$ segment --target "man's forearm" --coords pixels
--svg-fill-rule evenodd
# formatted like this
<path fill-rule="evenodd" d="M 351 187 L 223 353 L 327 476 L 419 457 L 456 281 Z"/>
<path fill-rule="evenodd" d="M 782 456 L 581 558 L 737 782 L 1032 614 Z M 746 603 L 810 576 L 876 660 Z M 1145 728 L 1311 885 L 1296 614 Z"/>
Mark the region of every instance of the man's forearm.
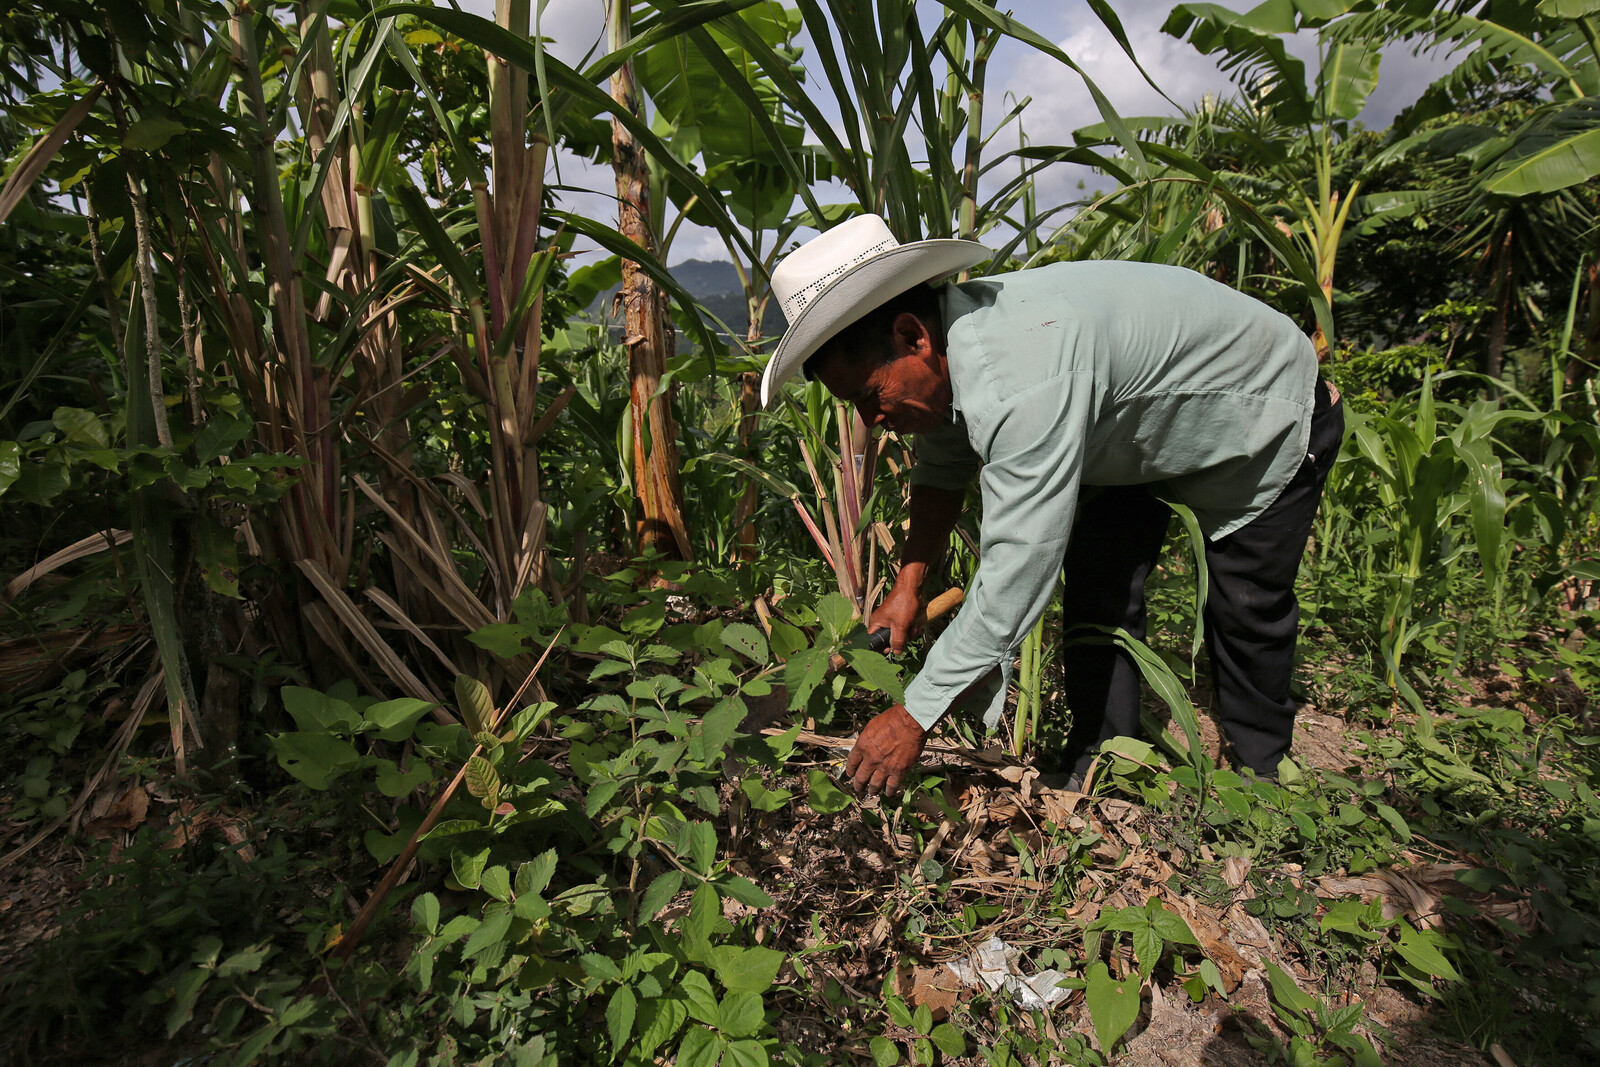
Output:
<path fill-rule="evenodd" d="M 929 570 L 937 564 L 948 544 L 950 535 L 960 515 L 965 492 L 914 485 L 911 490 L 909 514 L 910 526 L 901 556 L 900 583 L 910 582 L 913 587 L 920 590 Z"/>

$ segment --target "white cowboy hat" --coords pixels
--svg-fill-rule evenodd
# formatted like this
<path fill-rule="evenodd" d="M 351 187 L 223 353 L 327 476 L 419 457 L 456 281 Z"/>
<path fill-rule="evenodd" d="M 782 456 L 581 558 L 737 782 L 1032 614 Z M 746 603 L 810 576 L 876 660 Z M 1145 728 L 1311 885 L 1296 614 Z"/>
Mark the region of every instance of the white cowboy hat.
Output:
<path fill-rule="evenodd" d="M 952 239 L 925 240 L 902 245 L 894 238 L 885 222 L 873 213 L 849 219 L 816 237 L 783 259 L 774 270 L 770 284 L 789 325 L 763 372 L 762 405 L 766 406 L 784 383 L 828 340 L 866 313 L 916 285 L 960 271 L 991 258 L 993 252 L 977 242 Z"/>

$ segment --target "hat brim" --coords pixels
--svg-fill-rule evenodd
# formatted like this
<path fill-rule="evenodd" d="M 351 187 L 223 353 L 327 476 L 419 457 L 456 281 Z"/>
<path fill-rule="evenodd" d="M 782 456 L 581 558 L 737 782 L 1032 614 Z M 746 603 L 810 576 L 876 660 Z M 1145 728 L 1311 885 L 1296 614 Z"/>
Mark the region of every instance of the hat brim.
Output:
<path fill-rule="evenodd" d="M 904 244 L 849 269 L 811 299 L 783 335 L 764 371 L 762 383 L 762 407 L 768 406 L 780 387 L 799 370 L 804 361 L 841 330 L 886 301 L 922 283 L 960 271 L 992 258 L 993 252 L 977 242 L 953 239 L 935 239 Z"/>

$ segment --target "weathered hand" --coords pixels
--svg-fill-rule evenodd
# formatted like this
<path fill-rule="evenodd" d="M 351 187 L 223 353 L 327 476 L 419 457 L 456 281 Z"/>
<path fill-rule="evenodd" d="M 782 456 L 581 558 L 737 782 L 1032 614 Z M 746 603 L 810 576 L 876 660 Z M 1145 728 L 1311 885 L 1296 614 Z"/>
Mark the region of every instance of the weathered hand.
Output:
<path fill-rule="evenodd" d="M 886 627 L 890 630 L 890 649 L 896 653 L 903 652 L 907 640 L 911 633 L 920 608 L 918 587 L 915 583 L 903 580 L 898 582 L 885 599 L 872 614 L 868 624 L 868 631 L 872 632 Z"/>
<path fill-rule="evenodd" d="M 899 789 L 907 773 L 917 762 L 924 748 L 926 732 L 909 714 L 903 705 L 897 704 L 872 719 L 862 731 L 851 751 L 845 768 L 858 795 L 874 795 Z"/>

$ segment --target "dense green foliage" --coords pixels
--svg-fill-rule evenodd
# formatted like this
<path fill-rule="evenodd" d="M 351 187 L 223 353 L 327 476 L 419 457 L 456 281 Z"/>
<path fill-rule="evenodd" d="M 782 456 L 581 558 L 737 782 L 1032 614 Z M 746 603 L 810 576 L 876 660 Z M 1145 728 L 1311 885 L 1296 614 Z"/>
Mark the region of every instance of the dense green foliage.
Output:
<path fill-rule="evenodd" d="M 1600 1053 L 1600 787 L 1592 705 L 1600 691 L 1596 361 L 1600 361 L 1600 9 L 1586 0 L 1281 0 L 1244 13 L 1181 3 L 1165 25 L 1234 74 L 1241 93 L 1168 119 L 1124 120 L 1104 100 L 1072 144 L 1001 150 L 983 111 L 986 64 L 1000 44 L 1076 68 L 1068 54 L 982 0 L 923 5 L 707 0 L 633 3 L 632 38 L 575 70 L 544 49 L 530 3 L 508 3 L 502 24 L 428 3 L 62 0 L 48 17 L 29 4 L 0 4 L 0 510 L 0 819 L 13 903 L 63 839 L 88 856 L 51 926 L 0 980 L 0 1051 L 23 1063 L 106 1061 L 161 1046 L 169 1062 L 382 1064 L 1106 1062 L 1133 1037 L 1152 989 L 1199 1004 L 1241 998 L 1248 970 L 1268 1005 L 1248 1042 L 1291 1063 L 1404 1063 L 1407 1034 L 1386 1033 L 1371 1005 L 1402 990 L 1435 1033 L 1530 1064 L 1582 1064 Z M 964 721 L 943 729 L 953 757 L 877 805 L 843 791 L 829 738 L 898 695 L 912 667 L 867 650 L 860 621 L 892 578 L 909 445 L 869 435 L 819 384 L 798 384 L 758 418 L 744 377 L 760 367 L 767 269 L 800 231 L 861 211 L 882 213 L 900 237 L 971 235 L 998 250 L 994 271 L 1071 258 L 1134 258 L 1191 266 L 1275 304 L 1324 340 L 1350 425 L 1303 571 L 1305 695 L 1343 727 L 1340 755 L 1301 760 L 1277 784 L 1241 777 L 1207 753 L 1191 523 L 1178 521 L 1151 592 L 1151 644 L 1107 633 L 1135 653 L 1150 686 L 1149 741 L 1117 739 L 1081 812 L 1021 788 L 1006 822 L 970 798 L 1031 780 Z M 1000 931 L 1082 998 L 1080 1031 L 984 991 L 936 1013 L 897 976 L 896 961 L 955 957 Z M 544 172 L 551 146 L 615 163 L 614 122 L 643 147 L 658 255 L 565 206 Z M 627 337 L 579 312 L 618 280 L 626 257 L 668 292 L 688 348 L 642 401 Z M 637 551 L 646 400 L 671 407 L 690 563 Z M 718 322 L 672 279 L 665 252 L 683 219 L 716 228 L 743 280 L 747 322 Z M 1024 762 L 1061 741 L 1057 633 L 1047 620 L 1025 646 L 1005 749 Z M 1460 61 L 1386 132 L 1358 125 L 1386 46 L 1451 49 Z M 1093 164 L 1113 189 L 1080 204 L 1038 205 L 1031 178 L 1062 161 Z M 1211 928 L 1218 914 L 1247 915 L 1265 934 L 1255 966 Z M 651 106 L 643 120 L 611 100 L 605 82 L 631 60 Z M 948 554 L 952 584 L 974 571 L 970 518 Z M 1384 895 L 1450 867 L 1431 905 Z M 1284 49 L 1294 30 L 1319 37 L 1314 69 Z M 1092 4 L 1107 33 L 1127 48 L 1113 5 Z"/>

